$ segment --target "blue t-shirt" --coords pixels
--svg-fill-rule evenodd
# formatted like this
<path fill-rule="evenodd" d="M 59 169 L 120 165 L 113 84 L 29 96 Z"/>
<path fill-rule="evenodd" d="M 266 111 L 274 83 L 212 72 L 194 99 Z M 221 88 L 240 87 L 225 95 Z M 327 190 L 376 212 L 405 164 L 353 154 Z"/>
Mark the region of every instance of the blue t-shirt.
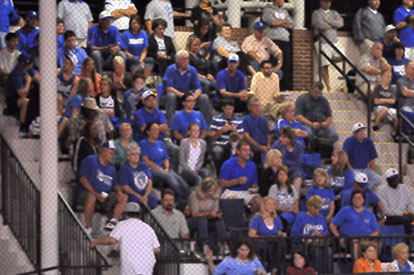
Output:
<path fill-rule="evenodd" d="M 273 236 L 277 236 L 279 232 L 283 230 L 283 226 L 281 221 L 279 217 L 274 218 L 274 225 L 272 229 L 269 229 L 266 225 L 263 218 L 259 215 L 255 215 L 251 221 L 250 224 L 250 228 L 256 230 L 258 236 L 268 237 Z"/>
<path fill-rule="evenodd" d="M 239 135 L 242 136 L 244 132 L 243 123 L 241 119 L 234 115 L 231 119 L 226 119 L 224 115 L 225 114 L 220 114 L 220 115 L 213 117 L 210 127 L 210 131 L 219 131 L 224 125 L 228 124 L 233 126 L 236 128 Z M 215 142 L 217 144 L 223 144 L 221 145 L 227 144 L 229 140 L 229 136 L 232 132 L 233 131 L 229 131 L 227 132 L 222 134 Z"/>
<path fill-rule="evenodd" d="M 183 73 L 180 72 L 176 64 L 171 64 L 173 65 L 168 66 L 165 73 L 163 78 L 163 82 L 165 86 L 165 89 L 172 87 L 185 94 L 190 92 L 194 92 L 197 90 L 201 90 L 201 86 L 196 68 L 190 65 L 189 65 L 187 70 Z"/>
<path fill-rule="evenodd" d="M 169 158 L 166 147 L 164 143 L 158 140 L 154 143 L 151 142 L 147 139 L 143 139 L 139 144 L 139 145 L 141 149 L 141 156 L 143 157 L 147 156 L 150 160 L 160 167 L 165 168 L 163 162 L 163 160 L 168 159 L 170 159 Z"/>
<path fill-rule="evenodd" d="M 321 197 L 323 202 L 322 207 L 320 211 L 320 214 L 325 217 L 328 215 L 331 202 L 335 201 L 335 196 L 332 188 L 327 188 L 322 189 L 311 186 L 308 190 L 306 196 L 306 201 L 312 196 L 317 195 Z"/>
<path fill-rule="evenodd" d="M 244 191 L 249 189 L 252 185 L 257 184 L 258 180 L 256 164 L 249 159 L 243 168 L 241 167 L 238 160 L 238 156 L 231 158 L 224 162 L 221 168 L 219 178 L 222 179 L 231 180 L 236 179 L 242 177 L 247 177 L 246 183 L 239 185 L 233 186 L 227 189 L 235 191 Z"/>
<path fill-rule="evenodd" d="M 407 26 L 398 31 L 398 37 L 405 47 L 414 47 L 414 30 Z M 401 22 L 405 22 L 407 16 L 411 14 L 414 14 L 414 10 L 409 8 L 408 12 L 403 6 L 401 6 L 395 10 L 394 15 L 394 21 L 395 25 L 396 25 Z"/>
<path fill-rule="evenodd" d="M 10 22 L 17 24 L 20 18 L 17 14 L 14 8 L 13 1 L 11 0 L 2 0 L 4 1 L 0 1 L 0 32 L 8 33 L 9 31 Z"/>
<path fill-rule="evenodd" d="M 237 70 L 234 76 L 230 76 L 230 75 L 227 70 L 228 69 L 224 69 L 217 73 L 216 80 L 216 85 L 217 93 L 215 99 L 214 97 L 215 100 L 222 97 L 220 93 L 220 90 L 224 89 L 228 92 L 234 93 L 238 93 L 243 90 L 246 90 L 247 88 L 244 74 L 239 70 Z"/>
<path fill-rule="evenodd" d="M 275 132 L 277 136 L 280 136 L 280 130 L 284 127 L 288 126 L 292 128 L 293 129 L 298 129 L 306 131 L 306 130 L 303 125 L 299 122 L 295 120 L 291 123 L 285 119 L 279 119 L 279 120 L 275 125 Z M 298 142 L 301 144 L 303 148 L 306 148 L 305 141 L 305 139 L 301 137 L 297 136 L 295 138 L 296 142 Z"/>
<path fill-rule="evenodd" d="M 375 217 L 373 213 L 367 209 L 365 209 L 361 212 L 357 212 L 352 206 L 347 206 L 341 209 L 334 218 L 332 223 L 338 227 L 340 235 L 347 236 L 369 236 L 374 232 L 379 231 L 379 227 Z"/>
<path fill-rule="evenodd" d="M 158 110 L 159 109 L 154 109 L 152 113 L 147 112 L 144 108 L 140 108 L 140 109 L 136 111 L 134 115 L 133 128 L 133 136 L 134 140 L 138 142 L 146 138 L 146 137 L 143 133 L 142 134 L 140 129 L 145 125 L 149 124 L 150 123 L 155 123 L 159 125 L 166 124 L 167 124 L 167 122 L 165 116 L 162 111 Z M 160 140 L 164 138 L 164 134 L 159 134 L 159 138 Z"/>
<path fill-rule="evenodd" d="M 253 261 L 249 260 L 248 259 L 246 263 L 243 263 L 239 260 L 237 258 L 233 258 L 229 256 L 226 256 L 223 261 L 215 267 L 213 275 L 250 275 L 255 274 L 257 273 L 255 271 L 259 268 L 264 271 L 266 271 L 265 270 L 261 263 L 256 256 Z"/>
<path fill-rule="evenodd" d="M 88 37 L 88 47 L 94 46 L 99 47 L 104 47 L 108 45 L 113 45 L 120 46 L 120 38 L 119 31 L 116 27 L 111 25 L 107 30 L 106 32 L 103 32 L 99 25 L 94 25 L 96 26 L 92 26 L 89 30 Z"/>
<path fill-rule="evenodd" d="M 291 232 L 291 236 L 311 236 L 313 233 L 315 231 L 329 235 L 329 231 L 325 219 L 322 215 L 318 214 L 317 216 L 313 217 L 309 216 L 306 212 L 301 212 L 296 215 L 296 218 L 292 226 Z"/>
<path fill-rule="evenodd" d="M 98 155 L 90 155 L 83 160 L 80 165 L 79 172 L 79 177 L 86 177 L 91 185 L 95 191 L 100 192 L 104 192 L 108 193 L 109 191 L 113 190 L 118 183 L 118 179 L 115 168 L 111 163 L 105 166 L 101 164 L 99 160 Z M 84 191 L 85 190 L 82 185 L 81 187 Z"/>
<path fill-rule="evenodd" d="M 63 69 L 63 64 L 66 57 L 72 53 L 77 57 L 78 63 L 74 70 L 77 74 L 81 74 L 82 68 L 82 66 L 84 59 L 88 57 L 87 53 L 86 52 L 83 48 L 75 47 L 73 51 L 70 52 L 64 47 L 57 50 L 57 61 L 60 68 Z"/>
<path fill-rule="evenodd" d="M 267 122 L 267 119 L 263 116 L 259 116 L 255 118 L 249 114 L 242 118 L 243 122 L 243 128 L 245 133 L 249 133 L 250 137 L 258 143 L 262 145 L 267 146 L 267 138 L 270 133 Z"/>
<path fill-rule="evenodd" d="M 409 60 L 408 58 L 404 58 L 400 61 L 396 61 L 398 60 L 391 58 L 393 59 L 387 59 L 387 61 L 392 67 L 392 73 L 393 71 L 392 78 L 392 84 L 396 84 L 399 78 L 403 76 L 405 76 L 405 65 Z"/>
<path fill-rule="evenodd" d="M 70 99 L 65 108 L 64 118 L 65 117 L 66 117 L 70 119 L 72 115 L 72 109 L 75 108 L 80 109 L 82 104 L 83 100 L 82 96 L 78 94 L 76 94 Z"/>
<path fill-rule="evenodd" d="M 136 34 L 135 35 L 129 30 L 128 30 L 123 33 L 121 40 L 121 47 L 123 50 L 127 50 L 134 56 L 138 58 L 140 58 L 143 50 L 143 48 L 148 48 L 149 44 L 148 42 L 148 38 L 145 32 L 141 30 Z"/>
<path fill-rule="evenodd" d="M 26 83 L 26 81 L 25 77 L 26 73 L 21 71 L 20 71 L 18 66 L 16 66 L 10 74 L 7 79 L 6 84 L 6 98 L 17 97 L 19 96 L 17 92 L 19 90 L 24 88 Z M 32 69 L 27 72 L 32 78 L 35 74 L 37 72 L 33 69 Z"/>
<path fill-rule="evenodd" d="M 361 144 L 354 136 L 351 136 L 346 139 L 343 146 L 343 150 L 347 153 L 352 168 L 357 169 L 364 169 L 368 168 L 369 161 L 376 159 L 378 156 L 373 141 L 368 137 L 363 140 Z"/>
<path fill-rule="evenodd" d="M 205 130 L 209 127 L 208 126 L 202 114 L 198 111 L 193 110 L 191 113 L 186 112 L 183 110 L 181 110 L 174 115 L 173 120 L 171 126 L 171 130 L 174 131 L 178 131 L 181 135 L 185 137 L 188 131 L 189 126 L 192 124 L 196 124 L 200 126 L 200 130 Z"/>
<path fill-rule="evenodd" d="M 64 47 L 64 35 L 60 35 L 62 36 L 57 37 L 57 51 L 62 48 Z"/>
<path fill-rule="evenodd" d="M 278 140 L 271 145 L 271 149 L 276 149 L 280 151 L 283 155 L 282 162 L 285 165 L 289 167 L 289 172 L 295 172 L 300 170 L 302 165 L 303 153 L 303 148 L 300 144 L 295 142 L 294 147 L 292 152 L 289 152 L 286 147 L 281 145 L 280 140 Z"/>
<path fill-rule="evenodd" d="M 15 33 L 19 35 L 18 50 L 23 54 L 29 54 L 29 50 L 37 46 L 36 37 L 39 33 L 39 30 L 36 28 L 29 32 L 23 28 L 21 28 Z"/>
<path fill-rule="evenodd" d="M 369 188 L 365 188 L 364 192 L 365 196 L 366 197 L 364 206 L 367 208 L 370 206 L 375 206 L 380 202 L 380 198 L 370 189 Z M 352 188 L 347 190 L 342 193 L 341 202 L 341 207 L 348 206 L 350 206 L 352 203 L 351 199 L 354 188 Z"/>
<path fill-rule="evenodd" d="M 351 189 L 353 188 L 354 184 L 354 174 L 353 170 L 349 169 L 346 170 L 342 173 L 334 178 L 332 176 L 332 169 L 330 166 L 327 170 L 327 172 L 330 177 L 331 186 L 333 187 L 334 191 L 334 193 L 341 193 L 346 190 Z"/>
<path fill-rule="evenodd" d="M 149 180 L 153 178 L 149 168 L 145 162 L 139 161 L 137 168 L 134 168 L 127 162 L 121 167 L 118 173 L 119 181 L 119 185 L 126 185 L 130 186 L 133 190 L 141 195 L 145 194 Z M 128 193 L 129 201 L 135 201 L 135 196 Z"/>

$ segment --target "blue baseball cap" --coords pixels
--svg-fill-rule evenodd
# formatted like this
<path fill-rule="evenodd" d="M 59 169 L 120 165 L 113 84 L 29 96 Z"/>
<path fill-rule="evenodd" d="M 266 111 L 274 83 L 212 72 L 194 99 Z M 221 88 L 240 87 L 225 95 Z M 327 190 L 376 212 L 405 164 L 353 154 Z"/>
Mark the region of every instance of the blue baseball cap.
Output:
<path fill-rule="evenodd" d="M 110 140 L 106 141 L 104 141 L 101 145 L 101 149 L 110 149 L 116 151 L 117 151 L 117 149 L 115 145 L 114 141 Z"/>
<path fill-rule="evenodd" d="M 37 20 L 38 16 L 37 13 L 35 11 L 31 10 L 29 10 L 28 12 L 27 10 L 26 17 L 27 18 L 36 18 Z"/>
<path fill-rule="evenodd" d="M 264 23 L 259 21 L 260 22 L 256 22 L 254 25 L 254 30 L 262 30 L 266 28 L 264 27 L 266 27 Z"/>
<path fill-rule="evenodd" d="M 18 60 L 17 58 L 18 63 L 22 64 L 26 64 L 27 65 L 33 62 L 33 58 L 29 55 L 25 53 L 23 53 L 19 55 Z"/>

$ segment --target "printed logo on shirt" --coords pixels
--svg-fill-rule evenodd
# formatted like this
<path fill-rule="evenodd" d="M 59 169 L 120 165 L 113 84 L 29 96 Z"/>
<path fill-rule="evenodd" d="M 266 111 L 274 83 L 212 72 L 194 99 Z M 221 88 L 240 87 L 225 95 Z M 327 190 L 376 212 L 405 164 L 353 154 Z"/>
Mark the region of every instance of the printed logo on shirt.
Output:
<path fill-rule="evenodd" d="M 286 208 L 290 208 L 294 204 L 295 198 L 292 196 L 288 194 L 278 194 L 276 200 L 277 201 L 279 206 Z"/>
<path fill-rule="evenodd" d="M 287 19 L 286 18 L 286 14 L 284 13 L 275 12 L 275 15 L 276 19 L 281 20 Z"/>
<path fill-rule="evenodd" d="M 158 148 L 158 149 L 159 152 L 163 152 L 163 149 L 162 148 Z"/>
<path fill-rule="evenodd" d="M 148 178 L 146 174 L 144 172 L 140 171 L 141 172 L 135 172 L 134 175 L 134 183 L 136 187 L 140 190 L 144 190 L 146 187 L 148 182 Z"/>
<path fill-rule="evenodd" d="M 144 39 L 142 38 L 136 38 L 138 39 L 134 38 L 130 38 L 129 40 L 129 44 L 131 45 L 135 45 L 144 44 Z"/>
<path fill-rule="evenodd" d="M 98 169 L 97 176 L 97 180 L 104 183 L 106 185 L 111 186 L 112 184 L 112 182 L 113 178 L 111 176 L 105 175 L 102 171 Z"/>
<path fill-rule="evenodd" d="M 303 234 L 306 235 L 308 235 L 315 231 L 322 232 L 323 230 L 323 225 L 319 224 L 316 225 L 312 224 L 306 224 L 303 230 Z"/>
<path fill-rule="evenodd" d="M 365 218 L 364 221 L 364 223 L 369 224 L 370 222 L 371 221 L 367 218 Z"/>

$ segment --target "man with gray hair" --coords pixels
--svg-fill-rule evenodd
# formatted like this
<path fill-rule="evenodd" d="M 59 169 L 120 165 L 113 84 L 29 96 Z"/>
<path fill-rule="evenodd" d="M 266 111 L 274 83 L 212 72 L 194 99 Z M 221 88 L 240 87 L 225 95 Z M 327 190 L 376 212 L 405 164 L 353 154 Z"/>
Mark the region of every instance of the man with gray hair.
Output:
<path fill-rule="evenodd" d="M 333 142 L 338 141 L 339 137 L 337 133 L 333 129 L 329 127 L 332 122 L 332 111 L 329 102 L 322 94 L 324 87 L 323 83 L 317 80 L 312 86 L 310 92 L 300 95 L 297 99 L 295 105 L 296 115 L 296 119 L 303 124 L 305 128 L 308 133 L 310 138 L 318 137 L 327 139 Z"/>
<path fill-rule="evenodd" d="M 399 107 L 402 111 L 410 112 L 414 112 L 414 61 L 408 61 L 405 65 L 405 71 L 406 75 L 401 77 L 397 82 L 397 90 L 398 96 L 396 97 L 401 97 L 401 100 L 398 101 Z"/>
<path fill-rule="evenodd" d="M 207 123 L 209 124 L 212 117 L 210 104 L 208 95 L 202 94 L 202 90 L 197 71 L 195 67 L 189 65 L 189 53 L 184 50 L 179 50 L 176 55 L 176 63 L 169 66 L 168 67 L 164 75 L 163 79 L 165 94 L 160 101 L 165 106 L 166 112 L 166 118 L 170 126 L 176 109 L 181 107 L 181 102 L 184 95 L 192 92 L 195 96 L 198 108 L 203 115 Z"/>

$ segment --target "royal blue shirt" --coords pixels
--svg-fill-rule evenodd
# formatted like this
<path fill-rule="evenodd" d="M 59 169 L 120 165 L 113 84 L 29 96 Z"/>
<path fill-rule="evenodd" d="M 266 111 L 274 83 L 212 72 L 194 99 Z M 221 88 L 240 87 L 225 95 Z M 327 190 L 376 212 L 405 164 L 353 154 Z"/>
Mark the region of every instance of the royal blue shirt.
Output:
<path fill-rule="evenodd" d="M 20 71 L 18 66 L 16 66 L 10 74 L 7 79 L 6 84 L 6 98 L 9 98 L 19 96 L 17 92 L 19 90 L 24 88 L 26 84 L 26 78 L 25 80 L 26 73 L 21 71 Z M 27 72 L 32 78 L 36 74 L 35 70 L 32 69 Z"/>
<path fill-rule="evenodd" d="M 113 190 L 118 183 L 118 179 L 115 168 L 111 163 L 105 166 L 100 163 L 98 155 L 91 155 L 85 158 L 81 163 L 79 170 L 79 177 L 86 177 L 91 185 L 95 191 L 100 192 L 104 192 L 108 193 L 109 191 Z M 83 187 L 82 185 L 82 189 L 85 190 Z"/>
<path fill-rule="evenodd" d="M 266 271 L 265 270 L 258 258 L 256 257 L 252 260 L 248 259 L 246 263 L 242 263 L 239 259 L 228 256 L 224 258 L 224 260 L 215 267 L 213 275 L 249 275 L 256 274 L 256 271 L 258 268 L 264 271 Z"/>
<path fill-rule="evenodd" d="M 259 116 L 255 118 L 249 114 L 242 118 L 243 122 L 243 126 L 244 132 L 249 134 L 251 138 L 261 145 L 267 146 L 268 139 L 267 141 L 267 139 L 270 134 L 269 127 L 268 129 L 267 119 L 263 116 Z"/>
<path fill-rule="evenodd" d="M 228 92 L 234 93 L 238 93 L 243 90 L 247 90 L 244 74 L 239 70 L 237 70 L 234 76 L 230 76 L 230 75 L 227 70 L 228 69 L 224 69 L 217 73 L 216 80 L 216 85 L 217 93 L 215 99 L 221 98 L 220 90 L 224 89 Z"/>
<path fill-rule="evenodd" d="M 272 229 L 269 229 L 266 225 L 263 218 L 259 215 L 255 215 L 251 221 L 250 224 L 250 228 L 256 230 L 258 236 L 269 237 L 273 236 L 277 236 L 279 232 L 283 230 L 283 226 L 281 221 L 279 217 L 277 217 L 273 219 L 274 225 Z"/>
<path fill-rule="evenodd" d="M 365 196 L 366 197 L 364 206 L 367 208 L 370 206 L 375 206 L 380 202 L 380 198 L 370 189 L 369 188 L 365 188 L 364 192 Z M 354 188 L 352 188 L 347 190 L 342 193 L 341 202 L 341 207 L 348 206 L 350 206 L 352 203 L 351 199 Z"/>
<path fill-rule="evenodd" d="M 149 124 L 150 123 L 155 123 L 159 125 L 166 124 L 167 124 L 167 122 L 165 116 L 162 111 L 155 109 L 154 108 L 152 113 L 147 112 L 144 108 L 140 108 L 140 109 L 136 111 L 134 115 L 133 128 L 133 137 L 135 141 L 139 142 L 144 139 L 145 139 L 145 135 L 143 133 L 142 134 L 140 129 L 145 125 Z M 160 140 L 164 138 L 164 135 L 160 133 L 159 138 Z"/>
<path fill-rule="evenodd" d="M 205 130 L 209 127 L 208 126 L 202 114 L 198 111 L 193 110 L 193 111 L 189 113 L 184 111 L 185 110 L 181 110 L 174 115 L 173 120 L 171 126 L 171 130 L 173 131 L 177 131 L 184 137 L 185 137 L 191 124 L 195 124 L 199 125 L 200 129 L 201 130 Z"/>
<path fill-rule="evenodd" d="M 318 214 L 317 216 L 313 217 L 309 216 L 306 212 L 301 212 L 297 214 L 291 230 L 291 236 L 310 236 L 316 231 L 320 233 L 325 233 L 329 236 L 329 231 L 325 219 L 322 215 Z"/>
<path fill-rule="evenodd" d="M 19 36 L 18 49 L 21 53 L 29 54 L 29 50 L 32 48 L 36 47 L 37 43 L 36 41 L 36 37 L 39 33 L 39 30 L 36 28 L 29 32 L 25 28 L 21 28 L 16 32 Z"/>
<path fill-rule="evenodd" d="M 73 108 L 80 109 L 82 104 L 83 100 L 82 96 L 78 94 L 76 94 L 70 99 L 65 108 L 64 118 L 65 117 L 66 117 L 70 119 L 72 115 L 72 110 Z"/>
<path fill-rule="evenodd" d="M 121 167 L 118 173 L 119 181 L 119 185 L 127 185 L 136 192 L 142 195 L 145 194 L 148 185 L 148 181 L 152 179 L 152 175 L 149 168 L 145 162 L 139 161 L 137 168 L 134 168 L 127 162 Z M 132 194 L 128 194 L 129 201 L 134 201 L 136 197 Z"/>
<path fill-rule="evenodd" d="M 12 24 L 17 24 L 20 18 L 17 14 L 14 8 L 14 6 L 12 0 L 2 0 L 4 1 L 0 1 L 0 32 L 8 33 L 9 31 L 10 22 L 14 23 Z"/>
<path fill-rule="evenodd" d="M 121 47 L 123 50 L 127 50 L 134 56 L 138 58 L 140 58 L 143 50 L 144 48 L 148 48 L 149 44 L 148 42 L 148 38 L 145 32 L 141 30 L 136 34 L 135 35 L 130 31 L 128 30 L 123 33 L 121 40 Z"/>
<path fill-rule="evenodd" d="M 387 59 L 387 61 L 392 67 L 392 73 L 393 71 L 392 78 L 392 84 L 396 84 L 399 78 L 403 76 L 405 76 L 405 65 L 409 60 L 408 58 L 404 58 L 400 61 L 396 61 L 398 60 L 391 58 L 393 59 Z"/>
<path fill-rule="evenodd" d="M 282 162 L 285 165 L 289 167 L 289 171 L 291 172 L 295 172 L 300 170 L 302 165 L 303 153 L 303 148 L 300 144 L 295 142 L 292 153 L 291 151 L 290 153 L 285 146 L 281 145 L 280 140 L 278 140 L 271 145 L 271 149 L 276 149 L 280 151 L 283 155 Z"/>
<path fill-rule="evenodd" d="M 224 162 L 221 168 L 219 179 L 231 180 L 236 179 L 242 177 L 247 177 L 246 183 L 239 185 L 233 186 L 227 189 L 235 191 L 244 191 L 249 189 L 253 185 L 258 183 L 257 169 L 255 163 L 248 159 L 243 169 L 239 163 L 237 156 L 231 158 Z"/>
<path fill-rule="evenodd" d="M 368 168 L 369 161 L 376 159 L 378 156 L 373 141 L 368 137 L 363 140 L 361 144 L 354 136 L 351 136 L 346 139 L 343 146 L 343 150 L 347 153 L 352 168 L 357 169 L 364 169 Z"/>
<path fill-rule="evenodd" d="M 151 142 L 147 139 L 143 139 L 139 144 L 139 145 L 141 149 L 141 156 L 143 157 L 147 157 L 153 162 L 157 165 L 163 168 L 165 168 L 163 162 L 163 160 L 168 159 L 170 159 L 169 158 L 166 147 L 164 143 L 158 140 L 154 143 Z"/>
<path fill-rule="evenodd" d="M 61 69 L 63 69 L 63 64 L 66 57 L 66 56 L 71 54 L 72 52 L 77 58 L 78 62 L 77 66 L 75 66 L 74 70 L 77 74 L 81 74 L 82 68 L 82 66 L 84 59 L 88 57 L 87 53 L 86 52 L 83 48 L 75 47 L 73 51 L 69 52 L 65 47 L 61 48 L 57 51 L 57 56 L 58 64 Z"/>
<path fill-rule="evenodd" d="M 299 122 L 295 120 L 291 123 L 285 119 L 280 119 L 275 125 L 275 132 L 277 136 L 280 136 L 280 131 L 282 128 L 287 126 L 292 128 L 293 129 L 297 129 L 306 131 L 306 130 L 303 125 Z M 295 138 L 296 142 L 298 142 L 301 144 L 303 148 L 306 148 L 305 142 L 304 138 L 297 136 Z"/>
<path fill-rule="evenodd" d="M 163 78 L 163 82 L 165 86 L 165 89 L 170 88 L 174 88 L 182 93 L 186 94 L 190 92 L 194 92 L 197 90 L 201 90 L 201 86 L 196 68 L 190 65 L 189 65 L 187 70 L 183 74 L 179 70 L 177 64 L 173 64 L 168 66 L 165 73 Z"/>
<path fill-rule="evenodd" d="M 414 30 L 412 29 L 408 26 L 407 26 L 398 31 L 398 37 L 405 47 L 414 47 Z M 408 12 L 403 6 L 401 6 L 395 10 L 394 15 L 394 24 L 396 25 L 401 22 L 405 22 L 407 16 L 411 14 L 414 14 L 414 10 L 409 8 Z"/>
<path fill-rule="evenodd" d="M 334 218 L 332 222 L 335 226 L 339 227 L 339 234 L 345 236 L 369 236 L 374 232 L 379 231 L 379 227 L 375 217 L 373 213 L 367 209 L 363 208 L 365 209 L 361 212 L 357 212 L 352 206 L 347 206 L 341 209 Z"/>
<path fill-rule="evenodd" d="M 89 30 L 88 37 L 88 47 L 94 46 L 99 47 L 104 47 L 108 45 L 113 45 L 120 46 L 120 38 L 119 31 L 116 27 L 111 25 L 107 30 L 106 32 L 103 32 L 99 25 L 94 25 L 96 26 L 92 26 Z"/>
<path fill-rule="evenodd" d="M 315 195 L 317 195 L 321 197 L 323 202 L 322 207 L 320 211 L 320 214 L 325 217 L 328 215 L 331 202 L 335 201 L 335 196 L 333 191 L 332 188 L 324 188 L 322 189 L 311 186 L 308 190 L 306 196 L 306 201 L 311 197 Z"/>
<path fill-rule="evenodd" d="M 327 170 L 327 172 L 330 177 L 331 186 L 334 188 L 334 192 L 336 193 L 341 192 L 345 190 L 352 189 L 354 185 L 354 172 L 350 169 L 345 170 L 334 178 L 332 176 L 332 169 L 330 166 Z"/>

